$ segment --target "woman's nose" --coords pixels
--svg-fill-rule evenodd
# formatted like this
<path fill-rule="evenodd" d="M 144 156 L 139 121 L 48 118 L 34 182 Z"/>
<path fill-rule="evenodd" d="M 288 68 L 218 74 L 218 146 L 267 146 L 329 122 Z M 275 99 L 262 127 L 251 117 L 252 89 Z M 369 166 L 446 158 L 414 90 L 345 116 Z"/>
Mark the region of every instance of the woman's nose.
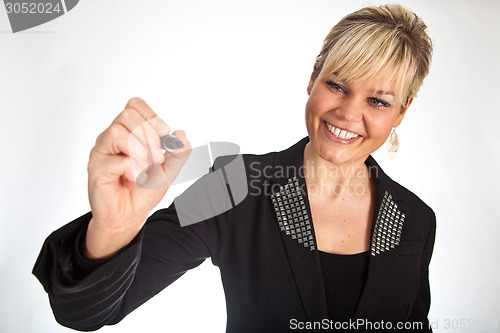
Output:
<path fill-rule="evenodd" d="M 344 120 L 353 122 L 362 120 L 362 105 L 363 107 L 362 101 L 358 98 L 354 96 L 349 96 L 344 98 L 340 104 L 334 109 L 335 115 L 339 118 Z"/>

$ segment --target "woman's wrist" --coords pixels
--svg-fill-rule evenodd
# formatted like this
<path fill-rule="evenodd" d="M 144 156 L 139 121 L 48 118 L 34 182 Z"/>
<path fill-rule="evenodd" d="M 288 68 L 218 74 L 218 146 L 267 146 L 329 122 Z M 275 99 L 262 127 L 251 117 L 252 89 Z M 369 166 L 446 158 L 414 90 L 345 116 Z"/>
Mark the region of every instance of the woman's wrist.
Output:
<path fill-rule="evenodd" d="M 116 255 L 119 251 L 130 243 L 137 235 L 140 231 L 140 229 L 136 229 L 130 230 L 131 229 L 109 230 L 103 231 L 93 218 L 89 223 L 85 237 L 80 250 L 82 257 L 88 260 L 101 260 L 108 259 Z"/>

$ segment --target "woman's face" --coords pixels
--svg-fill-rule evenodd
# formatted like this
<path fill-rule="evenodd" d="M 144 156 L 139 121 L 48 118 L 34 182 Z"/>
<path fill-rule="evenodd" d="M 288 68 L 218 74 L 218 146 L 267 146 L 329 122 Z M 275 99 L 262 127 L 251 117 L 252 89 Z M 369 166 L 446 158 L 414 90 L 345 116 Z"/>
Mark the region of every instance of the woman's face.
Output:
<path fill-rule="evenodd" d="M 308 89 L 309 98 L 306 107 L 306 124 L 309 136 L 315 152 L 323 159 L 335 164 L 364 163 L 369 154 L 375 151 L 385 142 L 393 128 L 399 125 L 407 109 L 402 109 L 401 103 L 397 101 L 394 95 L 395 89 L 387 82 L 381 81 L 362 84 L 357 82 L 338 82 L 334 73 L 310 82 Z M 412 103 L 411 98 L 407 107 Z"/>

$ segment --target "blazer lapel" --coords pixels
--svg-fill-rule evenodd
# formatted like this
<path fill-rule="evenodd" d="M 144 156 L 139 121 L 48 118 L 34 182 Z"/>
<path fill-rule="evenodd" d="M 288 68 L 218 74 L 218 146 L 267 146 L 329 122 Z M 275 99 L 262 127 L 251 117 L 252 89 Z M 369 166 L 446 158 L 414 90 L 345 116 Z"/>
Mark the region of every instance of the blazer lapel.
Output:
<path fill-rule="evenodd" d="M 371 156 L 369 156 L 365 163 L 369 169 L 370 175 L 375 177 L 377 190 L 375 207 L 372 224 L 371 233 L 370 255 L 367 280 L 359 302 L 353 318 L 356 319 L 367 319 L 372 317 L 379 307 L 384 295 L 388 290 L 393 282 L 394 275 L 389 272 L 394 259 L 389 251 L 399 246 L 402 231 L 406 215 L 400 208 L 404 200 L 400 197 L 395 196 L 395 192 L 391 189 L 392 180 L 387 176 Z"/>
<path fill-rule="evenodd" d="M 273 165 L 273 176 L 269 179 L 272 191 L 270 198 L 279 228 L 283 244 L 286 250 L 288 258 L 307 320 L 311 322 L 320 322 L 328 316 L 324 286 L 314 233 L 314 229 L 312 225 L 310 208 L 307 198 L 307 191 L 305 181 L 303 177 L 303 150 L 309 139 L 306 137 L 285 151 L 276 155 Z M 317 332 L 330 332 L 324 329 Z"/>

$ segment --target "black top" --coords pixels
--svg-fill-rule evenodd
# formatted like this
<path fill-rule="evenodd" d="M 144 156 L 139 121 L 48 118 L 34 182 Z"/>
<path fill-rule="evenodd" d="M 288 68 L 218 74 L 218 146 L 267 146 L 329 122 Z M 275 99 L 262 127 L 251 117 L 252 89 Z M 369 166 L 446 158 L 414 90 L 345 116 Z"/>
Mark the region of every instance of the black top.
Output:
<path fill-rule="evenodd" d="M 326 296 L 329 315 L 329 319 L 335 322 L 346 322 L 352 318 L 359 301 L 367 279 L 369 251 L 351 255 L 343 255 L 335 254 L 319 251 L 319 255 L 322 268 Z"/>

